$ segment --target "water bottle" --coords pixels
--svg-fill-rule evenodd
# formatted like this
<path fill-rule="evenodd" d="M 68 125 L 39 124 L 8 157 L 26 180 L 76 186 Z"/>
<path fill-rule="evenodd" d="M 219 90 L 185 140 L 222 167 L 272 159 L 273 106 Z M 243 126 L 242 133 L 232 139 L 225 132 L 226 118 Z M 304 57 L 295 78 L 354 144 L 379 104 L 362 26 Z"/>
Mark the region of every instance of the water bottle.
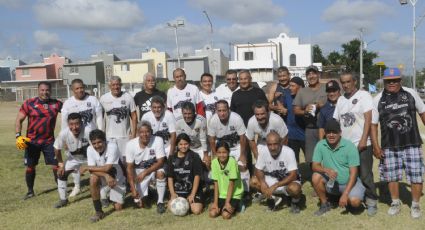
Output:
<path fill-rule="evenodd" d="M 326 185 L 328 189 L 332 189 L 334 187 L 335 179 L 329 179 L 326 184 Z"/>

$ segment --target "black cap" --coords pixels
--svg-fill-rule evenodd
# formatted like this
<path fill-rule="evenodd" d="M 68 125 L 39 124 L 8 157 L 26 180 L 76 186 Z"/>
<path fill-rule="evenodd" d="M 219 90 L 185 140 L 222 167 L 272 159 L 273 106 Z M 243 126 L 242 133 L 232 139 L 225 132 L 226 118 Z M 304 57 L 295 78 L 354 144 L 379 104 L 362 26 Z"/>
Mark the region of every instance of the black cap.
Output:
<path fill-rule="evenodd" d="M 304 88 L 305 86 L 304 81 L 299 77 L 295 77 L 291 78 L 290 82 L 293 82 L 300 86 L 302 86 Z"/>
<path fill-rule="evenodd" d="M 334 119 L 330 119 L 326 124 L 324 128 L 325 132 L 326 133 L 333 132 L 337 133 L 341 132 L 341 130 L 340 125 L 338 121 Z"/>
<path fill-rule="evenodd" d="M 307 67 L 306 71 L 306 75 L 308 75 L 309 72 L 313 71 L 317 73 L 319 72 L 319 71 L 318 67 L 317 67 L 313 65 L 309 65 L 311 66 Z"/>
<path fill-rule="evenodd" d="M 337 81 L 333 80 L 331 80 L 327 83 L 326 84 L 326 92 L 328 92 L 339 91 L 340 89 L 340 87 Z"/>

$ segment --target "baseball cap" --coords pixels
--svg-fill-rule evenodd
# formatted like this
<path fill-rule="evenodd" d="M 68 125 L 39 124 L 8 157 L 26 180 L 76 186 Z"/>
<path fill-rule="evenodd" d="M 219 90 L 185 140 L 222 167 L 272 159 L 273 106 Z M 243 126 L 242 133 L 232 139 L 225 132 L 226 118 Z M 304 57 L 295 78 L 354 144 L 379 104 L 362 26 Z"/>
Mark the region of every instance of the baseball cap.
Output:
<path fill-rule="evenodd" d="M 399 69 L 400 68 L 389 68 L 385 69 L 384 73 L 382 78 L 384 79 L 382 80 L 393 79 L 400 79 L 401 77 L 401 73 Z"/>
<path fill-rule="evenodd" d="M 305 86 L 304 81 L 299 77 L 295 77 L 291 78 L 290 82 L 293 82 L 300 86 L 302 86 L 304 88 Z"/>
<path fill-rule="evenodd" d="M 318 67 L 317 67 L 313 65 L 309 65 L 311 66 L 307 67 L 306 71 L 306 75 L 308 75 L 309 72 L 313 71 L 317 73 L 319 72 L 319 71 Z"/>
<path fill-rule="evenodd" d="M 325 129 L 325 133 L 333 132 L 337 133 L 341 132 L 341 130 L 339 122 L 334 119 L 331 119 L 325 124 L 324 131 Z"/>
<path fill-rule="evenodd" d="M 331 80 L 327 83 L 326 84 L 326 92 L 328 92 L 339 91 L 340 89 L 340 87 L 337 81 L 333 80 Z"/>

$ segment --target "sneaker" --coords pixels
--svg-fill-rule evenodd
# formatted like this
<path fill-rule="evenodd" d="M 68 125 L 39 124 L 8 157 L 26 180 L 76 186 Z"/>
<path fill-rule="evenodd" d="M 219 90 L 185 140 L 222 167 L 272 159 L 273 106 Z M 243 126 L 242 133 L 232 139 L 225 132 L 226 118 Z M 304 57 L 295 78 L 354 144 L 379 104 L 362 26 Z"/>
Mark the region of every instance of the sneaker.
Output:
<path fill-rule="evenodd" d="M 318 209 L 314 214 L 316 216 L 321 216 L 327 212 L 331 210 L 331 206 L 329 202 L 327 202 L 325 203 L 320 205 L 319 211 Z"/>
<path fill-rule="evenodd" d="M 34 191 L 28 191 L 24 197 L 23 196 L 23 200 L 26 200 L 31 198 L 35 196 L 35 195 Z"/>
<path fill-rule="evenodd" d="M 388 210 L 388 215 L 393 216 L 399 214 L 401 210 L 401 202 L 399 201 L 397 202 L 393 202 L 392 201 L 391 206 Z"/>
<path fill-rule="evenodd" d="M 104 218 L 104 214 L 105 216 L 104 212 L 96 212 L 96 214 L 94 216 L 90 217 L 90 221 L 94 223 L 95 222 L 97 222 Z"/>
<path fill-rule="evenodd" d="M 299 203 L 297 203 L 291 202 L 290 209 L 290 213 L 296 214 L 300 213 L 300 210 Z"/>
<path fill-rule="evenodd" d="M 413 206 L 415 207 L 411 207 L 411 217 L 415 219 L 420 218 L 422 214 L 421 210 L 419 206 Z"/>
<path fill-rule="evenodd" d="M 80 188 L 76 186 L 75 186 L 72 191 L 69 195 L 69 197 L 74 197 L 80 193 Z"/>
<path fill-rule="evenodd" d="M 265 199 L 265 196 L 261 193 L 258 192 L 254 194 L 253 197 L 252 202 L 255 203 L 259 203 Z"/>
<path fill-rule="evenodd" d="M 158 203 L 157 206 L 157 212 L 158 214 L 162 214 L 166 212 L 166 207 L 164 203 Z"/>
<path fill-rule="evenodd" d="M 270 211 L 275 211 L 277 206 L 282 202 L 282 198 L 278 196 L 273 196 L 269 199 L 267 199 L 267 204 L 269 212 Z"/>
<path fill-rule="evenodd" d="M 55 204 L 54 208 L 60 208 L 64 207 L 68 204 L 68 200 L 59 200 L 58 203 Z"/>
<path fill-rule="evenodd" d="M 108 208 L 109 204 L 110 204 L 109 199 L 101 199 L 102 208 Z"/>

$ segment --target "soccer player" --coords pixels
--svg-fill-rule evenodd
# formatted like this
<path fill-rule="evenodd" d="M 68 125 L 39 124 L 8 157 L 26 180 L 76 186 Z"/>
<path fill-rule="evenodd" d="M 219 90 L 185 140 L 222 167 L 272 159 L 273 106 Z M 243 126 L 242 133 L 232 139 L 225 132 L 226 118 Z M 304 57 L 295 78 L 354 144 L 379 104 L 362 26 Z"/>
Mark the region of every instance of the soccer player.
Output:
<path fill-rule="evenodd" d="M 267 199 L 268 207 L 270 211 L 275 211 L 278 205 L 281 203 L 282 199 L 279 195 L 284 195 L 291 198 L 291 207 L 290 212 L 296 214 L 300 212 L 299 202 L 302 193 L 301 188 L 301 182 L 300 175 L 298 172 L 297 164 L 294 153 L 292 149 L 282 144 L 282 139 L 279 133 L 272 131 L 267 134 L 267 147 L 262 145 L 259 146 L 259 154 L 258 159 L 255 165 L 255 177 L 252 178 L 252 183 Z"/>
<path fill-rule="evenodd" d="M 124 201 L 126 190 L 125 178 L 121 167 L 119 164 L 119 154 L 117 146 L 115 143 L 108 143 L 106 140 L 106 134 L 102 131 L 97 129 L 90 132 L 89 137 L 91 144 L 87 150 L 87 166 L 80 166 L 80 173 L 83 175 L 86 171 L 90 172 L 90 191 L 95 211 L 95 215 L 90 218 L 91 222 L 96 222 L 103 218 L 105 214 L 102 209 L 102 205 L 100 199 L 100 189 L 106 186 L 110 188 L 109 197 L 114 202 L 114 209 L 118 211 L 123 209 L 122 208 Z"/>
<path fill-rule="evenodd" d="M 193 151 L 197 153 L 204 164 L 210 170 L 210 157 L 208 153 L 207 146 L 207 126 L 206 119 L 202 116 L 195 114 L 195 108 L 193 104 L 189 102 L 184 102 L 182 105 L 182 116 L 176 119 L 176 134 L 178 135 L 184 133 L 188 135 L 191 139 L 190 146 L 191 151 Z"/>
<path fill-rule="evenodd" d="M 201 75 L 200 85 L 201 87 L 200 96 L 203 102 L 204 102 L 206 115 L 207 123 L 208 123 L 212 116 L 215 112 L 215 104 L 218 100 L 218 96 L 214 90 L 212 89 L 213 83 L 213 77 L 210 73 L 205 73 Z"/>
<path fill-rule="evenodd" d="M 244 187 L 244 192 L 249 192 L 249 183 L 250 175 L 247 166 L 246 152 L 245 150 L 246 144 L 246 140 L 245 135 L 246 129 L 242 119 L 237 113 L 230 111 L 229 105 L 226 100 L 219 100 L 216 104 L 216 112 L 211 119 L 208 125 L 208 136 L 213 156 L 217 157 L 216 142 L 228 142 L 230 149 L 230 156 L 234 157 L 238 164 L 240 172 Z"/>
<path fill-rule="evenodd" d="M 235 91 L 239 89 L 238 79 L 237 72 L 234 70 L 227 70 L 225 75 L 226 77 L 226 84 L 221 84 L 218 88 L 217 86 L 216 92 L 219 99 L 222 99 L 227 101 L 230 106 L 231 102 L 232 96 Z"/>
<path fill-rule="evenodd" d="M 156 180 L 156 187 L 158 195 L 157 206 L 157 212 L 161 214 L 165 212 L 166 208 L 163 201 L 166 188 L 166 181 L 164 169 L 162 169 L 165 159 L 164 147 L 162 138 L 157 137 L 152 135 L 152 128 L 150 123 L 146 121 L 142 121 L 138 126 L 138 137 L 131 140 L 127 143 L 126 151 L 127 171 L 128 180 L 130 187 L 131 193 L 135 203 L 141 208 L 144 207 L 148 193 L 149 185 L 152 181 Z"/>
<path fill-rule="evenodd" d="M 143 76 L 143 90 L 135 94 L 134 99 L 135 103 L 139 110 L 139 120 L 141 120 L 144 114 L 150 111 L 151 111 L 151 102 L 153 97 L 156 96 L 162 97 L 165 102 L 166 98 L 166 94 L 156 88 L 156 78 L 154 74 L 149 72 Z"/>
<path fill-rule="evenodd" d="M 103 129 L 103 111 L 102 107 L 96 97 L 90 95 L 85 92 L 85 86 L 82 80 L 77 78 L 71 81 L 71 88 L 73 92 L 73 96 L 66 100 L 63 105 L 61 112 L 62 121 L 61 130 L 68 128 L 68 123 L 67 118 L 70 113 L 76 112 L 80 114 L 82 118 L 83 127 L 89 132 L 97 128 L 99 129 Z M 77 195 L 80 191 L 80 173 L 77 171 L 71 174 L 74 179 L 74 188 L 68 197 L 73 197 Z"/>
<path fill-rule="evenodd" d="M 125 162 L 124 158 L 125 156 L 125 148 L 126 144 L 130 138 L 134 138 L 136 135 L 137 115 L 136 108 L 133 97 L 129 93 L 121 91 L 122 84 L 121 78 L 117 76 L 111 76 L 109 83 L 110 92 L 105 94 L 100 98 L 100 102 L 105 110 L 106 116 L 105 118 L 106 122 L 106 128 L 105 130 L 108 141 L 112 141 L 116 142 L 120 153 L 120 158 L 122 162 Z"/>
<path fill-rule="evenodd" d="M 68 204 L 68 200 L 66 197 L 67 179 L 70 174 L 75 171 L 79 170 L 82 164 L 86 163 L 87 159 L 87 149 L 89 145 L 89 134 L 84 127 L 82 121 L 82 116 L 78 113 L 72 113 L 67 116 L 68 123 L 68 127 L 60 132 L 54 143 L 55 155 L 58 162 L 59 167 L 57 172 L 58 176 L 58 191 L 60 200 L 58 202 L 54 207 L 59 208 L 66 206 Z M 67 157 L 66 163 L 63 162 L 61 151 L 64 150 Z"/>
<path fill-rule="evenodd" d="M 57 116 L 62 107 L 62 102 L 55 99 L 50 98 L 51 88 L 51 84 L 48 82 L 40 82 L 38 85 L 38 97 L 32 98 L 24 101 L 17 115 L 15 123 L 16 140 L 17 148 L 21 150 L 25 150 L 25 160 L 24 162 L 26 167 L 25 174 L 25 178 L 28 191 L 24 197 L 24 200 L 35 196 L 34 189 L 33 190 L 36 174 L 36 169 L 40 156 L 40 152 L 43 152 L 46 165 L 51 165 L 55 181 L 57 181 L 57 161 L 55 158 L 53 145 L 54 139 L 54 132 Z M 21 135 L 22 125 L 23 121 L 28 118 L 26 137 Z"/>
<path fill-rule="evenodd" d="M 170 198 L 169 205 L 176 197 L 183 197 L 187 199 L 189 203 L 191 212 L 196 215 L 201 214 L 203 207 L 203 198 L 201 178 L 202 176 L 202 163 L 200 157 L 194 152 L 190 150 L 191 139 L 187 134 L 182 133 L 177 136 L 176 141 L 177 154 L 171 155 L 168 161 L 168 186 L 170 193 Z"/>
<path fill-rule="evenodd" d="M 167 101 L 166 99 L 168 109 L 173 112 L 175 119 L 182 115 L 181 107 L 184 102 L 189 102 L 193 103 L 196 108 L 196 113 L 205 117 L 204 105 L 199 93 L 199 89 L 194 85 L 186 82 L 186 75 L 184 69 L 178 68 L 173 71 L 173 78 L 175 82 L 174 86 L 168 90 L 167 95 Z"/>
<path fill-rule="evenodd" d="M 214 180 L 214 199 L 209 212 L 209 216 L 214 218 L 221 214 L 224 219 L 230 219 L 238 208 L 240 204 L 243 193 L 243 186 L 238 167 L 238 164 L 236 159 L 230 156 L 230 147 L 228 143 L 224 141 L 216 143 L 216 158 L 212 161 L 211 170 L 212 179 Z"/>
<path fill-rule="evenodd" d="M 291 77 L 290 79 L 290 74 L 289 70 L 286 66 L 282 66 L 278 68 L 277 72 L 277 76 L 278 82 L 272 84 L 267 95 L 267 97 L 269 104 L 270 110 L 281 116 L 284 119 L 286 119 L 288 108 L 285 104 L 285 95 L 289 94 L 290 96 L 289 84 Z M 288 105 L 292 107 L 292 104 Z"/>

